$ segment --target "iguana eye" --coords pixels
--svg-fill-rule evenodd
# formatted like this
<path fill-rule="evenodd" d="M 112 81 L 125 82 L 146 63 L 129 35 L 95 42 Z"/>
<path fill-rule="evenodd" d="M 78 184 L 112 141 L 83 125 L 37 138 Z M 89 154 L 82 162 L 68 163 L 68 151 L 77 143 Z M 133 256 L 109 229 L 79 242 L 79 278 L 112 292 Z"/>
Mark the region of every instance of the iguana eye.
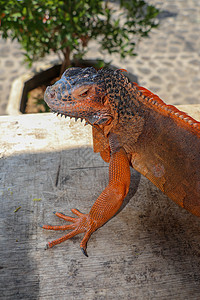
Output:
<path fill-rule="evenodd" d="M 80 94 L 78 95 L 80 96 L 84 96 L 82 97 L 87 96 L 89 89 L 88 88 L 83 90 L 82 90 Z"/>
<path fill-rule="evenodd" d="M 83 92 L 80 96 L 86 96 L 88 93 L 88 89 L 87 91 Z"/>

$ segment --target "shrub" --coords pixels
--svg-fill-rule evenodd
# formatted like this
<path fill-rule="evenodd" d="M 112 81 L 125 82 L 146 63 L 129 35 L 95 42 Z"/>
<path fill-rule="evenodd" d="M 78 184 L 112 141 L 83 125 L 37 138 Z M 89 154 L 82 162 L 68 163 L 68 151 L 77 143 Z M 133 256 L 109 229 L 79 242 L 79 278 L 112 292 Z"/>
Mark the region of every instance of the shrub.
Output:
<path fill-rule="evenodd" d="M 119 4 L 120 8 L 115 10 L 118 4 L 114 4 L 107 1 L 95 0 L 0 0 L 0 32 L 5 40 L 9 37 L 18 40 L 24 50 L 25 60 L 31 65 L 33 61 L 37 60 L 51 52 L 57 53 L 62 59 L 62 70 L 69 66 L 72 58 L 82 58 L 87 51 L 88 42 L 93 39 L 98 39 L 101 49 L 112 53 L 117 52 L 123 58 L 127 55 L 135 55 L 135 46 L 137 41 L 143 37 L 146 37 L 152 28 L 157 26 L 155 19 L 159 11 L 153 6 L 148 4 L 142 0 L 121 0 Z"/>

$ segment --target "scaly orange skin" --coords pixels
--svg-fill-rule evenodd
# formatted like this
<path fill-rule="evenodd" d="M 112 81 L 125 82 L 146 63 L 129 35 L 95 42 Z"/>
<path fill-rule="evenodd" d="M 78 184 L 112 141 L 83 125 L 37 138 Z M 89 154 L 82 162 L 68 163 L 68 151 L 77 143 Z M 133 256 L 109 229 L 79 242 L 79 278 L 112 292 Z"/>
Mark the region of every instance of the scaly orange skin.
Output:
<path fill-rule="evenodd" d="M 62 115 L 84 119 L 93 126 L 93 142 L 94 152 L 99 152 L 104 161 L 109 162 L 109 184 L 97 199 L 88 214 L 83 214 L 72 208 L 72 212 L 79 218 L 68 217 L 60 213 L 54 213 L 59 217 L 71 223 L 70 225 L 60 226 L 43 225 L 43 229 L 56 230 L 72 230 L 69 234 L 47 244 L 47 249 L 80 233 L 86 232 L 80 246 L 83 252 L 87 256 L 86 250 L 88 239 L 95 230 L 100 227 L 116 214 L 129 190 L 130 180 L 130 165 L 149 179 L 162 191 L 178 204 L 197 216 L 200 216 L 200 123 L 174 107 L 166 104 L 157 96 L 146 89 L 128 81 L 121 71 L 103 70 L 97 71 L 92 68 L 71 68 L 66 71 L 58 82 L 51 87 L 46 88 L 45 99 L 51 110 Z"/>

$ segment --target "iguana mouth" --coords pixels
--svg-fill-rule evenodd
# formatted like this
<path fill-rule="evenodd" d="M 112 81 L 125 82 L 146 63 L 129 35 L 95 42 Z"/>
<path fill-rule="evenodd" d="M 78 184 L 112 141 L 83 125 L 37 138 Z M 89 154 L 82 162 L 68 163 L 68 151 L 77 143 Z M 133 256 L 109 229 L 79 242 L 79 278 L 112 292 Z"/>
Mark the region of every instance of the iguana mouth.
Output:
<path fill-rule="evenodd" d="M 53 86 L 48 86 L 45 92 L 44 96 L 44 100 L 48 105 L 53 113 L 62 116 L 60 117 L 65 116 L 65 118 L 70 117 L 70 119 L 74 118 L 76 122 L 79 119 L 81 119 L 81 123 L 84 119 L 86 121 L 86 125 L 89 124 L 88 120 L 85 118 L 78 116 L 75 110 L 70 111 L 71 107 L 72 109 L 74 105 L 75 107 L 75 103 L 74 101 L 70 101 L 62 102 L 57 100 L 62 97 L 59 97 L 59 92 L 55 91 L 52 87 Z M 66 110 L 67 108 L 67 112 Z"/>
<path fill-rule="evenodd" d="M 62 116 L 60 117 L 65 116 L 65 118 L 69 117 L 70 119 L 74 118 L 76 122 L 79 118 L 81 121 L 85 120 L 85 125 L 101 125 L 108 122 L 112 120 L 112 115 L 107 112 L 102 112 L 96 111 L 98 112 L 94 113 L 87 112 L 85 116 L 82 112 L 76 110 L 76 108 L 78 104 L 76 101 L 58 101 L 59 97 L 59 92 L 55 92 L 55 91 L 50 85 L 46 90 L 45 92 L 44 99 L 50 108 L 52 112 L 56 114 Z M 103 98 L 102 101 L 103 103 Z"/>

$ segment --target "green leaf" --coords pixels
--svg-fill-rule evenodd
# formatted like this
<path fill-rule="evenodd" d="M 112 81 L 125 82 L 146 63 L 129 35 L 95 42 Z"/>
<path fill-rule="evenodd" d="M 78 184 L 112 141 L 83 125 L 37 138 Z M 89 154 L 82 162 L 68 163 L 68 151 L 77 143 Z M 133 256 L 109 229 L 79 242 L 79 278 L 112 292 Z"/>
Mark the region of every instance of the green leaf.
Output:
<path fill-rule="evenodd" d="M 148 36 L 151 29 L 158 26 L 156 18 L 159 12 L 156 7 L 142 0 L 121 0 L 120 3 L 121 8 L 119 12 L 115 3 L 111 5 L 108 1 L 96 0 L 31 0 L 0 0 L 0 21 L 1 19 L 0 33 L 4 39 L 10 37 L 19 41 L 25 54 L 25 60 L 29 65 L 52 51 L 58 53 L 67 47 L 70 49 L 70 60 L 73 56 L 82 57 L 88 52 L 87 46 L 88 40 L 96 39 L 100 42 L 101 49 L 110 53 L 118 53 L 123 57 L 129 55 L 133 55 L 136 42 L 142 38 Z"/>
<path fill-rule="evenodd" d="M 14 211 L 15 213 L 22 208 L 21 207 L 20 205 L 19 207 L 17 207 Z"/>

